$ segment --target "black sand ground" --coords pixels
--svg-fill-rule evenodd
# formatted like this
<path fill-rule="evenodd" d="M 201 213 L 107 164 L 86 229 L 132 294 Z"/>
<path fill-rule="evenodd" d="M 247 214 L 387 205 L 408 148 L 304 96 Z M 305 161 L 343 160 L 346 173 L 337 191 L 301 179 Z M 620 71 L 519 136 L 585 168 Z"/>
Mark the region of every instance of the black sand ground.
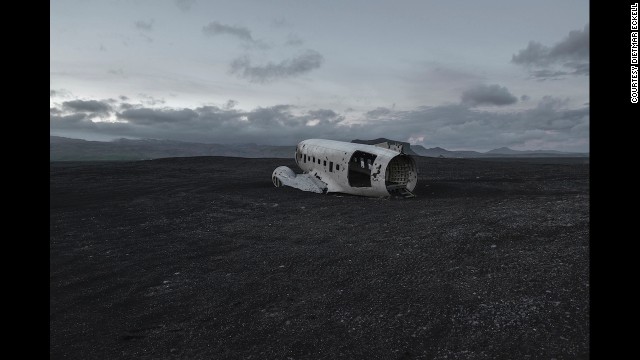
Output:
<path fill-rule="evenodd" d="M 417 158 L 420 174 L 415 199 L 375 199 L 343 195 L 321 195 L 271 185 L 271 171 L 280 164 L 295 168 L 294 160 L 199 157 L 133 162 L 51 163 L 50 179 L 50 358 L 97 359 L 133 358 L 280 359 L 584 359 L 589 358 L 589 165 L 582 159 L 472 160 Z"/>

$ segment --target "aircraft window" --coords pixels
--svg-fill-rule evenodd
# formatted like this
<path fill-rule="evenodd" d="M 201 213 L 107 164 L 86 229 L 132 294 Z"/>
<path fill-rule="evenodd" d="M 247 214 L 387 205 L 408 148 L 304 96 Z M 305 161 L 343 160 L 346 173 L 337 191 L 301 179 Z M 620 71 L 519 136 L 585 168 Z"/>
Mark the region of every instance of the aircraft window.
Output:
<path fill-rule="evenodd" d="M 304 163 L 306 163 L 307 159 L 307 157 L 305 153 L 304 155 Z"/>
<path fill-rule="evenodd" d="M 336 171 L 340 170 L 339 164 L 336 164 Z"/>
<path fill-rule="evenodd" d="M 315 156 L 312 157 L 314 164 L 315 162 Z"/>
<path fill-rule="evenodd" d="M 330 161 L 329 164 L 329 171 L 332 172 L 333 172 L 333 162 Z"/>
<path fill-rule="evenodd" d="M 323 166 L 326 166 L 327 164 L 326 160 L 324 160 Z"/>

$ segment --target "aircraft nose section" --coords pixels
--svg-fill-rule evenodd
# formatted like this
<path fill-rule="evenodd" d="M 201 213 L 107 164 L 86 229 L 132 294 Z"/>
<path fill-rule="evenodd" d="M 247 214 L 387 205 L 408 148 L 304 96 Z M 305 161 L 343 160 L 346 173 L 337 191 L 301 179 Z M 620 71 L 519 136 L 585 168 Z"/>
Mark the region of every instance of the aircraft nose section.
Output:
<path fill-rule="evenodd" d="M 276 168 L 273 172 L 272 176 L 272 180 L 273 184 L 277 187 L 281 187 L 283 184 L 283 179 L 286 183 L 286 180 L 293 180 L 296 178 L 296 174 L 293 171 L 293 170 L 288 167 L 284 166 L 281 166 Z"/>
<path fill-rule="evenodd" d="M 327 188 L 327 184 L 322 181 L 318 178 L 309 174 L 297 174 L 292 170 L 285 166 L 280 166 L 273 171 L 272 180 L 275 186 L 278 187 L 287 186 L 296 188 L 305 191 L 320 193 L 326 192 Z"/>

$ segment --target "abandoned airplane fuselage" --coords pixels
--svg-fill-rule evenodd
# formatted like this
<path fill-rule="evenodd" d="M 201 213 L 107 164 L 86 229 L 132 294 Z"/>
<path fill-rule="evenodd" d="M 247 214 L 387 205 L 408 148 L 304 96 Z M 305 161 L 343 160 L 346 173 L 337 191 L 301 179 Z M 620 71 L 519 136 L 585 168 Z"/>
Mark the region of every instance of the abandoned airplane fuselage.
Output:
<path fill-rule="evenodd" d="M 272 175 L 272 181 L 276 187 L 287 186 L 318 193 L 336 192 L 357 195 L 377 197 L 397 196 L 410 197 L 414 195 L 410 192 L 417 186 L 417 169 L 415 161 L 412 157 L 402 152 L 402 148 L 385 143 L 374 145 L 369 145 L 320 139 L 309 139 L 301 142 L 296 146 L 295 157 L 296 164 L 302 169 L 303 174 L 297 174 L 287 166 L 281 166 L 275 169 Z"/>

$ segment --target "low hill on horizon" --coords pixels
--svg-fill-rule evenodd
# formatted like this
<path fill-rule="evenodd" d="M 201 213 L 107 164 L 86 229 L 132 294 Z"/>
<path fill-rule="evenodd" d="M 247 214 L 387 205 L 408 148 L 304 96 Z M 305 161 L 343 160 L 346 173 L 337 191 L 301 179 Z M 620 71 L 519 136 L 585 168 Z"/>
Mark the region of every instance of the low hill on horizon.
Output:
<path fill-rule="evenodd" d="M 119 139 L 111 141 L 93 141 L 55 136 L 50 136 L 50 161 L 102 161 L 143 160 L 172 157 L 213 156 L 222 156 L 252 158 L 292 158 L 295 151 L 295 145 L 286 146 L 262 145 L 253 143 L 239 144 L 214 144 L 152 139 Z M 418 156 L 455 158 L 517 157 L 589 157 L 588 153 L 573 153 L 550 150 L 520 151 L 504 147 L 492 150 L 484 153 L 475 151 L 451 151 L 439 147 L 427 148 L 420 145 L 411 145 L 406 142 L 397 141 L 384 138 L 369 140 L 353 140 L 354 143 L 373 144 L 385 142 L 403 145 L 406 154 Z"/>
<path fill-rule="evenodd" d="M 379 138 L 371 140 L 361 140 L 357 139 L 351 141 L 354 143 L 368 144 L 373 145 L 385 142 L 393 144 L 402 144 L 404 148 L 404 152 L 410 155 L 414 155 L 432 157 L 459 158 L 505 157 L 588 157 L 589 153 L 580 153 L 564 152 L 553 150 L 536 150 L 526 151 L 514 150 L 507 147 L 503 147 L 484 152 L 465 150 L 447 150 L 440 147 L 426 148 L 421 145 L 412 145 L 407 142 L 392 140 L 385 138 Z"/>

